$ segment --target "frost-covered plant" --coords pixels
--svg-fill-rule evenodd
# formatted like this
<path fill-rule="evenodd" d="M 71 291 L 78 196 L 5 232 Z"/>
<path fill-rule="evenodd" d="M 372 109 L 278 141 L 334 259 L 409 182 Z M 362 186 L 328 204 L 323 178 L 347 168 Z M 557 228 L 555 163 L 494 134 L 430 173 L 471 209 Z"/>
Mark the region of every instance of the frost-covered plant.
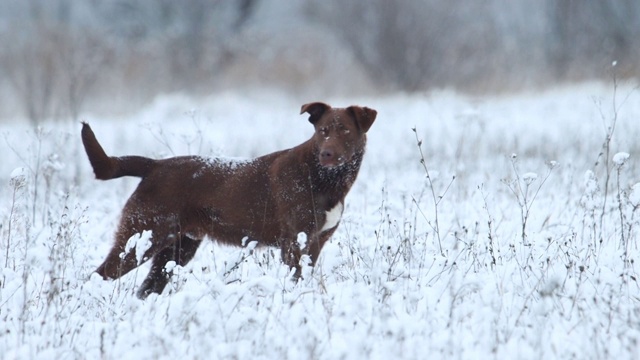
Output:
<path fill-rule="evenodd" d="M 603 160 L 602 166 L 604 169 L 604 182 L 601 187 L 603 192 L 601 206 L 601 210 L 599 214 L 599 227 L 598 242 L 602 243 L 603 239 L 604 221 L 607 211 L 607 206 L 610 188 L 612 166 L 610 161 L 613 161 L 613 167 L 619 167 L 615 160 L 619 160 L 624 162 L 623 155 L 617 153 L 614 160 L 611 156 L 611 144 L 619 118 L 619 114 L 620 110 L 634 91 L 629 92 L 622 100 L 618 100 L 618 81 L 616 73 L 617 62 L 613 61 L 611 68 L 611 74 L 613 86 L 612 92 L 611 115 L 606 115 L 601 103 L 597 103 L 601 119 L 605 128 L 605 138 L 602 144 L 601 149 L 596 158 L 594 165 L 594 171 L 595 173 Z"/>
<path fill-rule="evenodd" d="M 625 249 L 625 253 L 626 255 L 627 244 L 627 240 L 625 237 L 625 215 L 623 199 L 625 198 L 620 182 L 621 173 L 624 165 L 628 159 L 630 155 L 625 152 L 620 152 L 615 154 L 612 160 L 616 168 L 616 180 L 618 209 L 620 220 L 620 236 L 621 242 L 620 246 Z"/>
<path fill-rule="evenodd" d="M 455 180 L 456 176 L 454 174 L 451 180 L 440 194 L 438 194 L 434 186 L 434 182 L 426 162 L 424 154 L 422 150 L 422 140 L 419 139 L 415 126 L 412 130 L 414 132 L 416 141 L 420 156 L 420 162 L 424 170 L 427 182 L 426 187 L 427 185 L 433 201 L 433 212 L 434 220 L 430 221 L 429 219 L 420 208 L 418 201 L 414 197 L 414 202 L 422 215 L 434 232 L 438 242 L 440 253 L 444 255 L 442 247 L 441 231 L 439 219 L 439 205 Z"/>
<path fill-rule="evenodd" d="M 60 160 L 59 155 L 55 153 L 51 153 L 47 158 L 42 164 L 42 174 L 45 184 L 45 191 L 43 205 L 43 214 L 48 215 L 50 203 L 50 199 L 52 191 L 53 186 L 54 176 L 64 168 L 63 164 Z"/>
<path fill-rule="evenodd" d="M 46 268 L 46 274 L 48 278 L 48 288 L 43 287 L 42 292 L 42 297 L 46 298 L 46 304 L 43 318 L 46 318 L 50 310 L 54 307 L 55 313 L 54 315 L 57 320 L 60 316 L 67 303 L 71 301 L 71 297 L 61 295 L 66 291 L 70 285 L 73 275 L 68 273 L 74 268 L 75 256 L 80 225 L 86 221 L 84 215 L 85 209 L 71 209 L 67 206 L 69 195 L 65 194 L 64 198 L 60 200 L 64 205 L 58 217 L 50 221 L 49 227 L 52 231 L 46 243 L 49 248 L 48 260 L 48 264 L 40 264 Z M 77 214 L 72 210 L 79 211 Z"/>
<path fill-rule="evenodd" d="M 528 245 L 527 239 L 527 225 L 529 220 L 532 207 L 540 191 L 550 176 L 552 172 L 559 164 L 555 161 L 551 161 L 547 162 L 548 171 L 537 186 L 532 185 L 538 180 L 538 174 L 534 172 L 527 172 L 521 175 L 518 165 L 517 158 L 517 154 L 513 153 L 510 158 L 514 179 L 503 179 L 503 183 L 505 183 L 516 199 L 519 207 L 521 220 L 521 237 L 524 245 Z"/>
<path fill-rule="evenodd" d="M 28 200 L 29 173 L 26 168 L 21 167 L 15 169 L 11 174 L 10 185 L 12 192 L 12 198 L 8 224 L 7 235 L 5 242 L 6 249 L 5 252 L 5 262 L 4 267 L 8 268 L 10 259 L 10 250 L 17 245 L 13 241 L 16 234 L 24 240 L 29 239 L 29 232 L 31 225 L 30 219 L 27 214 Z M 15 271 L 15 262 L 12 267 Z"/>
<path fill-rule="evenodd" d="M 16 157 L 22 162 L 22 166 L 29 171 L 32 178 L 27 189 L 30 193 L 30 201 L 31 223 L 35 225 L 46 226 L 47 224 L 49 212 L 49 202 L 55 175 L 59 174 L 64 165 L 60 159 L 60 155 L 54 150 L 46 148 L 52 141 L 51 132 L 40 126 L 38 126 L 29 134 L 32 138 L 29 146 L 25 149 L 21 150 L 17 148 L 6 137 L 5 141 Z M 44 181 L 44 190 L 42 188 L 42 181 Z M 37 215 L 41 216 L 36 220 Z"/>
<path fill-rule="evenodd" d="M 489 206 L 487 202 L 487 196 L 484 191 L 484 185 L 480 185 L 478 188 L 482 197 L 483 201 L 483 208 L 487 215 L 487 225 L 488 229 L 487 233 L 488 243 L 488 250 L 491 257 L 491 266 L 493 270 L 497 265 L 497 258 L 500 256 L 495 254 L 500 252 L 498 245 L 497 247 L 496 245 L 493 226 L 494 220 L 489 209 Z"/>
<path fill-rule="evenodd" d="M 621 183 L 622 171 L 630 156 L 627 152 L 619 152 L 613 156 L 612 161 L 616 169 L 616 194 L 617 206 L 620 228 L 620 242 L 619 247 L 623 251 L 622 255 L 625 269 L 633 264 L 632 249 L 633 245 L 637 251 L 637 243 L 632 245 L 634 226 L 636 225 L 635 214 L 640 207 L 640 183 L 637 183 L 629 189 L 625 188 Z"/>
<path fill-rule="evenodd" d="M 184 116 L 188 118 L 192 124 L 187 131 L 183 131 L 175 132 L 171 131 L 167 132 L 161 124 L 156 122 L 142 124 L 142 127 L 148 131 L 157 142 L 165 148 L 169 155 L 174 156 L 184 151 L 188 154 L 193 155 L 204 155 L 205 150 L 205 137 L 202 123 L 210 120 L 204 116 L 200 110 L 192 109 L 185 112 Z M 176 144 L 175 139 L 178 138 L 181 140 L 181 144 Z"/>
<path fill-rule="evenodd" d="M 580 204 L 585 212 L 583 219 L 583 227 L 589 227 L 589 235 L 593 242 L 594 248 L 597 247 L 598 241 L 597 234 L 596 211 L 599 207 L 600 199 L 598 195 L 600 191 L 598 180 L 592 170 L 587 170 L 584 175 L 584 183 L 583 181 L 584 191 L 580 200 Z M 584 232 L 582 237 L 584 239 Z"/>
<path fill-rule="evenodd" d="M 28 189 L 30 180 L 29 171 L 25 168 L 21 167 L 14 170 L 11 174 L 10 186 L 13 188 L 13 196 L 9 222 L 9 229 L 6 244 L 7 248 L 6 253 L 6 262 L 5 267 L 9 266 L 10 253 L 12 249 L 16 248 L 20 245 L 24 244 L 22 258 L 18 260 L 22 263 L 22 294 L 23 298 L 21 310 L 19 314 L 18 330 L 21 337 L 25 337 L 26 322 L 27 324 L 29 306 L 27 292 L 27 284 L 31 270 L 31 262 L 28 256 L 30 246 L 32 242 L 31 229 L 31 222 L 28 215 Z M 14 262 L 13 271 L 19 270 Z"/>
<path fill-rule="evenodd" d="M 640 207 L 640 182 L 632 186 L 629 193 L 628 198 L 629 203 L 631 206 L 631 213 L 627 228 L 628 233 L 627 234 L 627 238 L 630 242 L 633 237 L 633 228 L 636 223 L 635 215 Z M 636 246 L 637 249 L 637 243 Z"/>

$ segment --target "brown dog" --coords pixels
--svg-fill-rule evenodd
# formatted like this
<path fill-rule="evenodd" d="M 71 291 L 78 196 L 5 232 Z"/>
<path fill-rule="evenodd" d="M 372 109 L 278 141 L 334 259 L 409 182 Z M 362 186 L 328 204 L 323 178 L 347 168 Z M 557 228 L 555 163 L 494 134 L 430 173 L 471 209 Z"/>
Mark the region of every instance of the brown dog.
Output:
<path fill-rule="evenodd" d="M 299 277 L 301 269 L 299 262 L 302 254 L 309 254 L 312 264 L 316 262 L 323 246 L 336 229 L 342 215 L 344 200 L 357 176 L 365 150 L 366 134 L 378 114 L 375 110 L 364 107 L 333 108 L 326 104 L 316 102 L 302 106 L 301 113 L 310 113 L 309 121 L 315 126 L 315 133 L 309 140 L 291 149 L 280 151 L 247 161 L 233 161 L 195 156 L 186 156 L 157 160 L 138 156 L 110 157 L 106 155 L 88 124 L 83 123 L 82 140 L 96 177 L 105 180 L 126 176 L 135 176 L 143 178 L 124 207 L 113 247 L 105 260 L 95 271 L 105 279 L 116 279 L 153 257 L 151 270 L 138 292 L 140 299 L 151 293 L 161 293 L 172 273 L 164 267 L 170 260 L 184 267 L 192 258 L 205 235 L 224 244 L 243 246 L 249 239 L 263 245 L 280 246 L 283 262 L 296 269 L 295 276 Z M 145 231 L 151 231 L 151 241 L 144 246 L 131 248 L 130 238 L 134 240 Z M 297 239 L 300 233 L 305 233 L 307 242 L 300 245 Z"/>

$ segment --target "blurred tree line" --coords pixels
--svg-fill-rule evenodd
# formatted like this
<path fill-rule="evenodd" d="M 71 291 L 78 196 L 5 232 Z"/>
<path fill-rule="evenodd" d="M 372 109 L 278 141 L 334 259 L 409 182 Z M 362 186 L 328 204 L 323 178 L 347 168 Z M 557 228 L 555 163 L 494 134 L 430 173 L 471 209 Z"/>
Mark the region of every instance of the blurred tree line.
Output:
<path fill-rule="evenodd" d="M 640 0 L 489 0 L 479 1 L 457 0 L 440 1 L 436 0 L 388 0 L 348 1 L 330 0 L 321 7 L 321 17 L 341 33 L 367 68 L 401 89 L 411 90 L 451 86 L 464 89 L 479 89 L 520 88 L 524 86 L 537 86 L 560 81 L 570 81 L 602 77 L 615 59 L 621 64 L 623 75 L 633 77 L 639 75 L 640 65 Z"/>
<path fill-rule="evenodd" d="M 418 91 L 441 87 L 450 87 L 466 91 L 501 91 L 548 85 L 553 83 L 606 77 L 612 61 L 617 60 L 619 75 L 627 78 L 637 77 L 640 69 L 640 1 L 636 0 L 366 0 L 306 0 L 294 13 L 278 12 L 273 14 L 290 14 L 291 18 L 273 19 L 265 24 L 294 21 L 301 26 L 314 26 L 334 38 L 355 57 L 380 91 Z M 0 6 L 0 107 L 20 111 L 33 122 L 46 118 L 77 118 L 89 100 L 101 99 L 105 103 L 142 103 L 161 93 L 180 91 L 195 94 L 211 92 L 222 72 L 245 52 L 242 34 L 249 27 L 261 27 L 254 20 L 274 7 L 287 8 L 292 3 L 282 0 L 2 0 Z M 317 51 L 332 51 L 319 45 Z"/>
<path fill-rule="evenodd" d="M 7 97 L 18 102 L 23 113 L 32 121 L 36 122 L 44 118 L 77 117 L 88 97 L 110 99 L 115 103 L 141 103 L 160 93 L 184 90 L 197 91 L 206 88 L 215 71 L 228 55 L 225 49 L 228 34 L 237 30 L 250 14 L 252 2 L 243 0 L 227 4 L 220 0 L 132 0 L 87 1 L 83 0 L 3 0 L 0 4 L 0 88 L 10 88 Z"/>

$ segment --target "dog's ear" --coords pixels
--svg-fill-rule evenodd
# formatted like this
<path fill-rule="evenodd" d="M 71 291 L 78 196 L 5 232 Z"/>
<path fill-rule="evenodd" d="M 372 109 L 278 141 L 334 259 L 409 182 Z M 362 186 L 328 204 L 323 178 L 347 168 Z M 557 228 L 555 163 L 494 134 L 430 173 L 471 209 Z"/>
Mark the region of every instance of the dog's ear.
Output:
<path fill-rule="evenodd" d="M 350 111 L 355 119 L 358 126 L 364 134 L 367 132 L 375 120 L 377 115 L 377 111 L 373 109 L 366 107 L 355 106 L 351 106 L 346 109 Z"/>
<path fill-rule="evenodd" d="M 300 114 L 306 113 L 310 113 L 309 122 L 315 125 L 315 124 L 330 106 L 324 103 L 320 102 L 314 102 L 312 103 L 304 104 L 301 108 Z"/>

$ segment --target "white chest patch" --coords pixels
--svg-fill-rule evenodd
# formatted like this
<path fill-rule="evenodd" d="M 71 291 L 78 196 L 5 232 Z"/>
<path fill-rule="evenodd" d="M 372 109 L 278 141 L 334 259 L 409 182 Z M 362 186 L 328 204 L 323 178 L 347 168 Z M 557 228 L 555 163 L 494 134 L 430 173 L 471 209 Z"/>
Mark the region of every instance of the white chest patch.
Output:
<path fill-rule="evenodd" d="M 340 201 L 335 207 L 330 210 L 326 212 L 326 218 L 325 223 L 321 230 L 322 231 L 328 230 L 336 227 L 340 220 L 343 212 L 343 205 Z"/>

